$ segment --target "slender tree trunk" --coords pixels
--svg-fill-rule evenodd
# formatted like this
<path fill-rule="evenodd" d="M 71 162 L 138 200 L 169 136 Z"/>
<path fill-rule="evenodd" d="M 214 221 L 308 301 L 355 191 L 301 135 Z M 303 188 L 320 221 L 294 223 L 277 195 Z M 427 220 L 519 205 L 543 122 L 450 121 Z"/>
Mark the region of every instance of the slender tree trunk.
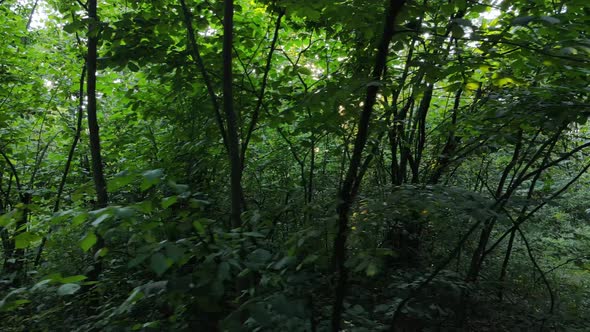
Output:
<path fill-rule="evenodd" d="M 311 139 L 310 154 L 310 161 L 308 173 L 307 178 L 305 198 L 305 206 L 306 204 L 304 220 L 306 224 L 311 221 L 312 217 L 312 211 L 310 206 L 313 200 L 314 184 L 314 179 L 316 160 L 316 148 L 317 140 L 316 136 L 312 131 L 310 141 Z M 307 111 L 309 119 L 311 117 L 311 112 L 308 107 Z"/>
<path fill-rule="evenodd" d="M 10 248 L 12 253 L 10 256 L 11 262 L 5 266 L 5 271 L 9 274 L 14 273 L 15 275 L 12 284 L 14 287 L 18 287 L 23 283 L 25 274 L 24 272 L 25 264 L 25 252 L 24 248 L 17 248 L 14 238 L 26 231 L 26 225 L 28 221 L 30 212 L 29 207 L 32 201 L 32 194 L 27 192 L 21 195 L 21 202 L 23 205 L 22 214 L 15 225 L 15 231 L 11 240 Z"/>
<path fill-rule="evenodd" d="M 396 141 L 391 144 L 399 145 L 400 157 L 399 164 L 396 170 L 396 182 L 392 183 L 395 185 L 400 185 L 405 183 L 406 177 L 406 172 L 409 156 L 410 158 L 411 152 L 409 146 L 409 142 L 407 138 L 406 131 L 406 122 L 407 116 L 410 110 L 414 104 L 414 98 L 410 97 L 408 101 L 404 107 L 400 112 L 398 117 L 399 118 L 395 120 L 396 124 Z M 392 167 L 392 172 L 394 171 Z"/>
<path fill-rule="evenodd" d="M 97 52 L 99 28 L 99 20 L 97 14 L 97 0 L 89 0 L 88 5 L 89 27 L 87 65 L 88 76 L 87 89 L 87 107 L 90 145 L 92 162 L 93 176 L 97 199 L 96 207 L 101 208 L 106 207 L 108 202 L 108 198 L 106 182 L 104 175 L 101 151 L 99 128 L 97 117 L 96 79 L 97 63 Z"/>
<path fill-rule="evenodd" d="M 53 211 L 55 213 L 59 211 L 61 199 L 74 155 L 76 148 L 81 136 L 83 116 L 84 85 L 86 74 L 87 66 L 85 63 L 81 73 L 79 84 L 79 101 L 76 125 L 74 137 L 68 155 L 60 183 L 57 191 Z M 48 235 L 43 237 L 43 238 L 37 252 L 34 263 L 34 266 L 38 266 Z M 50 228 L 49 232 L 51 232 Z"/>
<path fill-rule="evenodd" d="M 312 132 L 311 143 L 310 158 L 310 162 L 307 189 L 308 193 L 307 194 L 307 202 L 305 203 L 310 204 L 313 200 L 313 196 L 314 188 L 313 190 L 314 183 L 314 179 L 316 159 L 316 138 L 314 134 Z"/>
<path fill-rule="evenodd" d="M 87 75 L 87 110 L 89 134 L 93 176 L 96 193 L 96 208 L 103 208 L 107 206 L 108 202 L 107 186 L 103 169 L 98 121 L 97 116 L 96 81 L 97 61 L 97 54 L 99 30 L 99 19 L 97 13 L 97 0 L 88 0 L 87 6 L 89 19 L 88 36 Z M 101 259 L 95 255 L 95 259 L 93 270 L 88 274 L 89 280 L 97 280 L 103 268 Z M 104 246 L 104 241 L 101 236 L 97 233 L 97 241 L 92 251 L 94 254 Z"/>
<path fill-rule="evenodd" d="M 233 25 L 234 4 L 233 0 L 225 0 L 224 17 L 223 57 L 223 107 L 227 122 L 227 127 L 230 169 L 231 205 L 231 220 L 232 226 L 236 228 L 241 226 L 241 191 L 242 193 L 241 182 L 242 170 L 240 156 L 240 142 L 239 144 L 237 117 L 233 104 L 233 92 L 232 81 L 233 77 L 232 68 Z"/>
<path fill-rule="evenodd" d="M 23 265 L 24 251 L 16 248 L 15 237 L 19 234 L 23 232 L 28 219 L 29 208 L 28 207 L 32 199 L 32 195 L 24 190 L 20 180 L 15 166 L 7 155 L 0 149 L 0 154 L 8 165 L 12 174 L 5 200 L 5 205 L 8 200 L 11 188 L 12 178 L 14 178 L 16 189 L 18 192 L 20 202 L 23 206 L 22 214 L 16 223 L 13 237 L 9 237 L 5 232 L 2 236 L 4 243 L 4 272 L 10 274 L 15 273 L 15 277 L 13 281 L 14 286 L 18 286 L 21 280 L 20 276 Z"/>
<path fill-rule="evenodd" d="M 412 61 L 416 39 L 414 38 L 410 46 L 405 62 L 404 68 L 399 86 L 392 97 L 391 112 L 386 119 L 389 124 L 388 137 L 390 147 L 391 159 L 390 169 L 391 183 L 394 185 L 401 185 L 400 168 L 400 164 L 397 156 L 398 152 L 398 146 L 399 136 L 402 134 L 398 128 L 400 128 L 403 132 L 403 124 L 399 124 L 400 119 L 398 118 L 401 116 L 405 117 L 405 113 L 407 113 L 407 107 L 410 107 L 412 98 L 411 97 L 407 104 L 403 106 L 401 112 L 398 112 L 398 105 L 397 107 L 399 97 L 405 85 L 405 83 L 409 75 L 410 62 Z M 392 114 L 393 119 L 390 118 Z"/>
<path fill-rule="evenodd" d="M 433 92 L 434 84 L 429 84 L 427 88 L 421 101 L 417 116 L 418 116 L 418 139 L 415 154 L 416 154 L 412 168 L 412 183 L 417 184 L 419 181 L 419 170 L 421 162 L 426 141 L 426 120 L 428 111 L 430 107 Z"/>
<path fill-rule="evenodd" d="M 8 229 L 4 227 L 0 227 L 0 240 L 2 241 L 3 253 L 3 267 L 5 270 L 12 253 L 14 247 L 13 242 L 9 237 Z M 7 213 L 7 209 L 9 208 L 10 204 L 10 192 L 11 192 L 14 175 L 11 173 L 8 181 L 7 190 L 3 192 L 4 196 L 2 207 L 0 213 L 2 214 Z"/>
<path fill-rule="evenodd" d="M 507 269 L 511 254 L 515 237 L 516 233 L 516 229 L 511 232 L 509 240 L 504 259 L 502 264 L 501 271 L 499 279 L 500 283 L 498 294 L 499 299 L 502 300 L 503 296 L 503 287 L 502 283 L 504 280 L 507 273 Z"/>
<path fill-rule="evenodd" d="M 337 209 L 338 219 L 338 228 L 334 243 L 334 253 L 333 260 L 336 266 L 337 277 L 332 315 L 331 327 L 334 332 L 341 330 L 344 299 L 346 293 L 348 273 L 345 265 L 346 257 L 346 245 L 348 234 L 349 213 L 362 177 L 359 173 L 362 162 L 362 154 L 368 138 L 370 119 L 376 99 L 379 86 L 375 84 L 367 87 L 365 102 L 360 118 L 352 156 L 346 176 L 338 196 L 339 200 Z M 372 76 L 373 81 L 380 81 L 385 71 L 389 45 L 394 34 L 394 25 L 395 19 L 404 3 L 404 0 L 390 0 L 386 15 L 383 34 L 377 51 Z"/>
<path fill-rule="evenodd" d="M 497 218 L 493 217 L 486 220 L 486 221 L 480 235 L 478 245 L 472 256 L 469 270 L 467 274 L 467 281 L 474 281 L 478 278 L 483 262 L 485 250 Z M 522 146 L 522 129 L 518 135 L 518 140 L 515 146 L 512 158 L 508 165 L 505 168 L 497 187 L 495 195 L 497 200 L 495 206 L 500 208 L 504 205 L 505 200 L 501 198 L 503 196 L 503 192 L 505 196 L 509 191 L 504 191 L 506 181 L 510 173 L 516 165 L 520 157 Z"/>
<path fill-rule="evenodd" d="M 440 155 L 437 160 L 435 168 L 431 177 L 430 176 L 429 184 L 437 184 L 445 171 L 451 163 L 451 157 L 455 152 L 459 139 L 455 135 L 459 108 L 460 106 L 460 101 L 463 90 L 462 88 L 456 91 L 454 100 L 454 104 L 451 117 L 451 128 L 444 146 Z"/>

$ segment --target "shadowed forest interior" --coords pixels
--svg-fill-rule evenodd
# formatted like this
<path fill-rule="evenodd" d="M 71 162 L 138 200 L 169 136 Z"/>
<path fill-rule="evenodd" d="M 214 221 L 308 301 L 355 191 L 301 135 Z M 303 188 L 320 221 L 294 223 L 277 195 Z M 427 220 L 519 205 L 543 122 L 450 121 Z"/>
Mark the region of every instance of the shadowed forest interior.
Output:
<path fill-rule="evenodd" d="M 590 331 L 590 73 L 590 2 L 583 0 L 0 0 L 0 331 Z"/>

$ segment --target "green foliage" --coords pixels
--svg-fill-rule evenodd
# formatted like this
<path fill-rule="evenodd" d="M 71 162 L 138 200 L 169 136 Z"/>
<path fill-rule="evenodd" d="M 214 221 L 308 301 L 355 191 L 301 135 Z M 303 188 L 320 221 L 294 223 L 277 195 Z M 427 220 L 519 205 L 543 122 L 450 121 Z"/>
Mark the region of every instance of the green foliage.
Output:
<path fill-rule="evenodd" d="M 589 14 L 586 1 L 406 1 L 396 20 L 383 80 L 374 79 L 375 51 L 380 46 L 386 9 L 384 1 L 235 0 L 232 84 L 241 154 L 241 227 L 231 227 L 228 150 L 223 140 L 228 123 L 219 109 L 224 81 L 221 49 L 224 35 L 222 1 L 99 1 L 99 22 L 90 22 L 82 2 L 55 0 L 45 2 L 0 0 L 0 317 L 3 331 L 54 330 L 57 325 L 72 331 L 195 331 L 329 331 L 338 278 L 334 250 L 341 238 L 337 231 L 339 196 L 360 133 L 359 120 L 370 90 L 378 89 L 369 124 L 367 138 L 346 231 L 344 329 L 352 331 L 418 330 L 531 330 L 584 331 L 589 329 L 590 245 L 588 167 L 588 97 Z M 89 25 L 98 23 L 98 123 L 110 204 L 97 208 L 86 121 L 82 122 L 79 141 L 68 160 L 76 135 L 79 107 L 86 112 L 86 99 L 80 85 Z M 200 59 L 196 55 L 185 21 L 187 15 L 191 20 Z"/>

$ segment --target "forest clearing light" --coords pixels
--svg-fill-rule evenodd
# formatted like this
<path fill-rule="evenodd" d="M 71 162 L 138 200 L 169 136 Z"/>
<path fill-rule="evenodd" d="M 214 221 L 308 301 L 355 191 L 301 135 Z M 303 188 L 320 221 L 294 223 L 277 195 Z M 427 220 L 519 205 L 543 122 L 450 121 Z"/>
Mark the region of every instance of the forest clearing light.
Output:
<path fill-rule="evenodd" d="M 45 1 L 39 1 L 41 0 L 36 1 L 36 7 L 34 2 L 27 0 L 19 0 L 16 2 L 20 5 L 27 6 L 32 9 L 35 5 L 35 10 L 32 16 L 29 28 L 32 29 L 40 29 L 44 27 L 45 23 L 48 19 L 49 14 L 50 10 Z"/>
<path fill-rule="evenodd" d="M 490 10 L 480 14 L 481 17 L 487 20 L 492 20 L 497 18 L 501 13 L 501 11 L 495 8 L 490 8 Z"/>

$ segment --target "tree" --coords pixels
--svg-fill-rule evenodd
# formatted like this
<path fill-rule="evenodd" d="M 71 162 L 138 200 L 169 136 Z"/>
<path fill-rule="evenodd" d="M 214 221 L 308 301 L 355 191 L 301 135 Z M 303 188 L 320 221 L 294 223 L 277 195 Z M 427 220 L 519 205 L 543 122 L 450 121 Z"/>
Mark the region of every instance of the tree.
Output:
<path fill-rule="evenodd" d="M 507 330 L 517 325 L 527 330 L 586 330 L 590 228 L 587 224 L 588 163 L 587 8 L 585 1 L 415 1 L 349 0 L 337 3 L 325 0 L 129 1 L 14 1 L 0 1 L 0 186 L 0 318 L 6 331 L 53 330 L 57 324 L 71 330 L 283 330 L 287 331 L 360 330 Z M 84 111 L 88 112 L 88 131 L 83 128 Z"/>

